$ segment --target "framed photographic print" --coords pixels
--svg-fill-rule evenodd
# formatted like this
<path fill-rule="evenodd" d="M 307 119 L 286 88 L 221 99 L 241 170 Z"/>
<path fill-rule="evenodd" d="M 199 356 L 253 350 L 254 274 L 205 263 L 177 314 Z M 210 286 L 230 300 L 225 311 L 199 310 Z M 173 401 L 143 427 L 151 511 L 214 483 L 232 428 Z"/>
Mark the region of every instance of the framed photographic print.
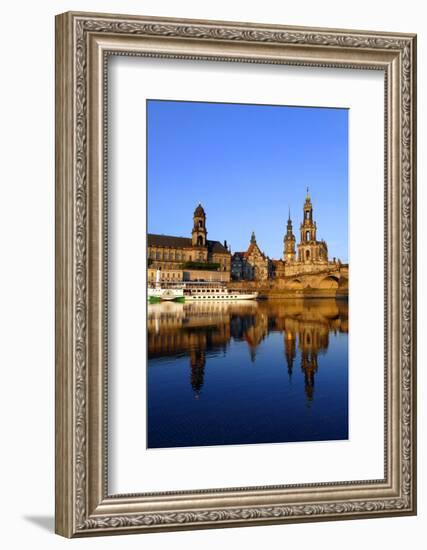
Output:
<path fill-rule="evenodd" d="M 416 37 L 410 34 L 305 28 L 70 12 L 56 18 L 56 532 L 67 537 L 416 514 L 415 350 L 416 282 L 415 185 Z"/>

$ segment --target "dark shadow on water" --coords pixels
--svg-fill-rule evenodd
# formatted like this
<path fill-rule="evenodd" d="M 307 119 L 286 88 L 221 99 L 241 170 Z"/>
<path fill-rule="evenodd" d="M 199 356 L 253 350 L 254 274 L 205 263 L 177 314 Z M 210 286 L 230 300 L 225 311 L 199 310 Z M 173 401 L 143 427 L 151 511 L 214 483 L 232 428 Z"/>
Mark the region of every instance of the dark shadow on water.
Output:
<path fill-rule="evenodd" d="M 39 527 L 52 533 L 54 532 L 54 517 L 52 516 L 42 516 L 30 515 L 28 516 L 24 516 L 23 519 Z"/>

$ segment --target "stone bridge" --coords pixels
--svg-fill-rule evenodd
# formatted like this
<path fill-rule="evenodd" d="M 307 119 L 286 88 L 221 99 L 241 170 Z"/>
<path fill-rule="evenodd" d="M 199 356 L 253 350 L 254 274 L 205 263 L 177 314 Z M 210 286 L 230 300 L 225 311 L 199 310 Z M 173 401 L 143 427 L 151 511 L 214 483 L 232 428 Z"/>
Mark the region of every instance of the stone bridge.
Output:
<path fill-rule="evenodd" d="M 325 269 L 312 273 L 297 273 L 293 275 L 279 279 L 274 282 L 278 289 L 301 290 L 333 290 L 348 294 L 348 286 L 349 276 L 348 265 L 335 266 L 329 266 Z"/>
<path fill-rule="evenodd" d="M 349 281 L 349 272 L 348 265 L 332 264 L 314 271 L 296 272 L 291 275 L 275 279 L 264 281 L 250 281 L 230 283 L 230 288 L 238 288 L 257 289 L 261 295 L 265 295 L 272 298 L 286 297 L 288 295 L 294 297 L 344 297 L 348 296 Z"/>

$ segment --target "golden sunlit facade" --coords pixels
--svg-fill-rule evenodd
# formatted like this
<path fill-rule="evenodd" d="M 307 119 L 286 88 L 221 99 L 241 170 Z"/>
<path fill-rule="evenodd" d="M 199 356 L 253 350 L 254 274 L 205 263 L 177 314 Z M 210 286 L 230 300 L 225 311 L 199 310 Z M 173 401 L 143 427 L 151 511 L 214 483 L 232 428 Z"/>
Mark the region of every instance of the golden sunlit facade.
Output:
<path fill-rule="evenodd" d="M 208 234 L 206 223 L 206 213 L 200 203 L 194 211 L 191 238 L 166 235 L 147 234 L 148 281 L 153 283 L 156 278 L 156 273 L 159 269 L 161 281 L 203 280 L 222 281 L 226 282 L 230 281 L 231 255 L 226 240 L 224 243 L 206 238 Z"/>

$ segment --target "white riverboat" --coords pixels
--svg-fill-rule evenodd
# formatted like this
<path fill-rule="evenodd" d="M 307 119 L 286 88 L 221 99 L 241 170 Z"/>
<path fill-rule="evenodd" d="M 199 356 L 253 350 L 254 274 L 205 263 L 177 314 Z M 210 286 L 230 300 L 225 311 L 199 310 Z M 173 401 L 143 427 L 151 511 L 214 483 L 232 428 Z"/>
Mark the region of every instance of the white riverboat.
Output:
<path fill-rule="evenodd" d="M 147 294 L 149 303 L 156 303 L 162 301 L 184 301 L 184 287 L 182 283 L 180 284 L 162 283 L 160 280 L 160 270 L 158 270 L 156 274 L 156 279 L 155 284 L 148 285 Z"/>
<path fill-rule="evenodd" d="M 150 304 L 162 301 L 194 302 L 199 301 L 224 301 L 247 300 L 255 300 L 258 296 L 258 292 L 250 292 L 239 290 L 228 289 L 226 283 L 218 281 L 160 281 L 160 271 L 158 270 L 156 274 L 156 279 L 155 283 L 148 286 L 148 296 Z"/>
<path fill-rule="evenodd" d="M 258 298 L 258 292 L 248 292 L 228 289 L 224 283 L 218 282 L 184 282 L 184 298 L 185 302 L 190 301 L 223 301 L 246 300 L 252 300 Z"/>

